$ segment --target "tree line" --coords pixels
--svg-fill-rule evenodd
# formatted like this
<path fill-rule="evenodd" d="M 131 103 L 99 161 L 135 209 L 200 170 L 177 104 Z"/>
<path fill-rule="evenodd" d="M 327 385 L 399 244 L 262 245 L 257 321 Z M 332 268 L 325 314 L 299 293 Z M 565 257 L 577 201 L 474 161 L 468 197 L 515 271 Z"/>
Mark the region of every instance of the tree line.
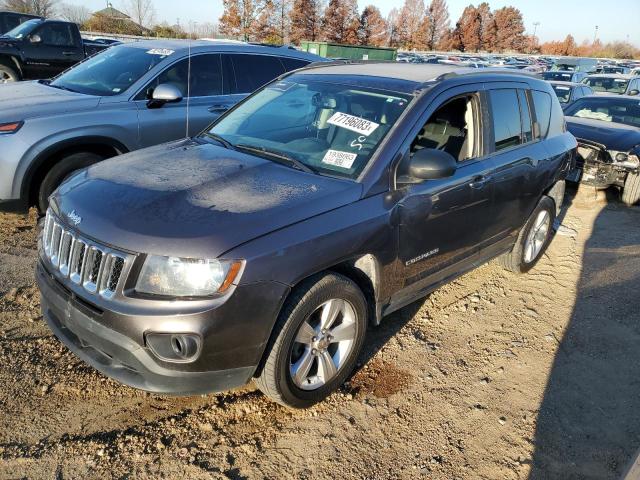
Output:
<path fill-rule="evenodd" d="M 219 20 L 220 34 L 244 40 L 280 44 L 289 43 L 298 44 L 303 40 L 359 45 L 385 46 L 420 51 L 457 51 L 470 53 L 481 52 L 500 53 L 509 52 L 608 57 L 613 58 L 640 58 L 640 50 L 627 42 L 612 42 L 604 45 L 599 41 L 577 45 L 570 35 L 565 40 L 540 44 L 537 37 L 527 34 L 522 13 L 516 7 L 508 6 L 493 10 L 488 2 L 467 6 L 457 21 L 452 24 L 446 0 L 432 0 L 427 4 L 422 0 L 404 0 L 402 7 L 392 9 L 385 18 L 375 5 L 367 5 L 360 13 L 357 0 L 329 0 L 325 7 L 323 0 L 223 0 L 223 14 Z"/>
<path fill-rule="evenodd" d="M 458 21 L 452 25 L 446 0 L 432 0 L 427 4 L 422 0 L 405 0 L 401 8 L 393 8 L 385 18 L 377 7 L 369 4 L 359 13 L 357 0 L 329 0 L 324 8 L 321 0 L 223 0 L 224 11 L 219 24 L 220 32 L 229 36 L 246 40 L 274 43 L 298 43 L 302 40 L 318 40 L 338 43 L 398 47 L 411 50 L 457 50 L 465 52 L 493 51 L 527 51 L 532 42 L 526 35 L 522 14 L 514 6 L 492 10 L 487 2 L 467 6 Z"/>

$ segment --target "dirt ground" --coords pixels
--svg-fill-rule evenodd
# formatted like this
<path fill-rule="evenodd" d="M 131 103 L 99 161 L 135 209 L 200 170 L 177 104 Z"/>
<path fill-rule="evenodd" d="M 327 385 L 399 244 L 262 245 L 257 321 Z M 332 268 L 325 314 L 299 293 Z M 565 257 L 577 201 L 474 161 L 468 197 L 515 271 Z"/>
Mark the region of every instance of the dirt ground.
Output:
<path fill-rule="evenodd" d="M 371 330 L 360 370 L 341 391 L 309 411 L 290 411 L 269 402 L 251 387 L 225 394 L 172 399 L 143 393 L 110 381 L 79 361 L 53 337 L 40 315 L 38 293 L 33 280 L 36 238 L 35 219 L 0 213 L 0 479 L 220 478 L 237 479 L 325 478 L 540 479 L 619 479 L 640 446 L 640 301 L 640 208 L 626 208 L 613 199 L 596 201 L 585 191 L 572 198 L 562 228 L 538 266 L 526 276 L 508 273 L 492 262 L 386 319 L 381 327 Z"/>

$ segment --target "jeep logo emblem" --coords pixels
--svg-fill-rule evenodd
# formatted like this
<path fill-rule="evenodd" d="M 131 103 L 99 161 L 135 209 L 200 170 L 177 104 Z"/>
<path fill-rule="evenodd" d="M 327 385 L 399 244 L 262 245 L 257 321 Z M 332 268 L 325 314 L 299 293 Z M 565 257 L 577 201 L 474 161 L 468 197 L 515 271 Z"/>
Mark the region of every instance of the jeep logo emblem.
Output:
<path fill-rule="evenodd" d="M 68 214 L 67 215 L 68 219 L 76 226 L 77 226 L 82 222 L 82 218 L 77 214 L 75 210 L 74 210 Z"/>

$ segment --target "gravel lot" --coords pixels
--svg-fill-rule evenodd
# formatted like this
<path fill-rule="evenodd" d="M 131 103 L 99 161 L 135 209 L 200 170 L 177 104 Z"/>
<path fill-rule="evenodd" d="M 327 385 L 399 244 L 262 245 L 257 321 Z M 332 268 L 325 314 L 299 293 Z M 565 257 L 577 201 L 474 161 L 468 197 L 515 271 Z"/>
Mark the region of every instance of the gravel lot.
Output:
<path fill-rule="evenodd" d="M 371 331 L 360 369 L 342 391 L 309 411 L 290 411 L 270 403 L 251 387 L 225 394 L 183 398 L 157 397 L 116 384 L 75 359 L 51 334 L 40 316 L 38 292 L 33 280 L 36 235 L 35 216 L 0 215 L 0 478 L 50 479 L 167 478 L 342 478 L 525 479 L 619 478 L 640 446 L 640 301 L 640 208 L 625 208 L 614 200 L 592 199 L 587 191 L 573 197 L 561 231 L 538 266 L 527 276 L 508 273 L 495 264 L 486 265 L 386 319 L 382 326 Z"/>

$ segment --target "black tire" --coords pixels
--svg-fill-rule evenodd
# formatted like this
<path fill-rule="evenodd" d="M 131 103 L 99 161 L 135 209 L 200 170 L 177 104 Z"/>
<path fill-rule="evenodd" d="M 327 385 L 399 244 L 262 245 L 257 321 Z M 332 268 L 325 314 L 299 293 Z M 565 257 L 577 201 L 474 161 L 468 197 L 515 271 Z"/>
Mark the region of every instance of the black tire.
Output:
<path fill-rule="evenodd" d="M 16 68 L 12 66 L 5 63 L 0 62 L 0 84 L 5 83 L 10 83 L 20 81 L 21 79 L 20 75 Z"/>
<path fill-rule="evenodd" d="M 263 367 L 258 376 L 254 379 L 257 386 L 264 394 L 274 401 L 289 408 L 306 408 L 321 401 L 337 389 L 347 378 L 353 370 L 365 339 L 367 326 L 367 305 L 364 295 L 355 283 L 346 277 L 335 273 L 324 273 L 310 278 L 293 291 L 283 307 L 265 354 Z M 313 390 L 303 390 L 296 385 L 292 377 L 290 369 L 294 347 L 299 344 L 295 340 L 302 323 L 307 321 L 322 305 L 333 299 L 344 300 L 351 306 L 355 315 L 355 333 L 352 345 L 346 357 L 331 380 Z"/>
<path fill-rule="evenodd" d="M 498 258 L 499 263 L 506 269 L 515 273 L 525 273 L 532 269 L 546 250 L 553 237 L 556 207 L 554 201 L 545 195 L 541 200 L 523 228 L 521 230 L 514 246 L 512 250 Z M 527 261 L 525 247 L 530 234 L 535 225 L 542 211 L 546 211 L 549 217 L 549 223 L 545 238 L 539 251 L 531 260 Z"/>
<path fill-rule="evenodd" d="M 69 155 L 59 160 L 46 174 L 41 183 L 38 191 L 37 206 L 40 213 L 45 214 L 49 204 L 48 200 L 51 195 L 65 179 L 71 176 L 74 172 L 94 164 L 105 158 L 95 153 L 86 152 L 82 152 Z"/>
<path fill-rule="evenodd" d="M 625 184 L 622 190 L 622 202 L 628 206 L 632 206 L 636 204 L 640 201 L 640 173 L 629 173 L 625 182 Z"/>

